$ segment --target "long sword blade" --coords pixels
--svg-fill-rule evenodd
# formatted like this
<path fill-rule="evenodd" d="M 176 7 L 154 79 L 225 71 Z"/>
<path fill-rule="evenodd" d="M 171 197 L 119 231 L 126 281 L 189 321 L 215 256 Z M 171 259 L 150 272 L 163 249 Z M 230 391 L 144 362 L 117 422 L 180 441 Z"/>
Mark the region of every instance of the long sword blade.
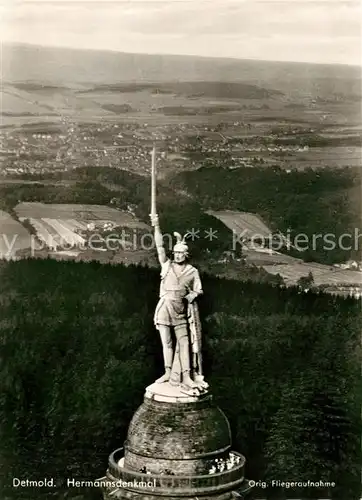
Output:
<path fill-rule="evenodd" d="M 156 205 L 156 149 L 154 145 L 152 152 L 152 157 L 151 178 L 151 215 L 155 215 L 157 214 Z"/>

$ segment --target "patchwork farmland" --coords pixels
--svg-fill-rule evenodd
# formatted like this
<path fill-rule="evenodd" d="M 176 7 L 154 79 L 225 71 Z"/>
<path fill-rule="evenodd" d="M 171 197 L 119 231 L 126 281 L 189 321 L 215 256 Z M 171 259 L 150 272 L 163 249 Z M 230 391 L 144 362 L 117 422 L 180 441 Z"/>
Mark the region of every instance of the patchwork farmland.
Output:
<path fill-rule="evenodd" d="M 152 230 L 148 225 L 138 220 L 132 213 L 115 209 L 107 206 L 72 204 L 47 204 L 31 202 L 17 204 L 15 211 L 18 221 L 6 212 L 0 210 L 0 258 L 17 258 L 23 254 L 28 257 L 30 251 L 45 249 L 47 254 L 55 258 L 72 258 L 90 260 L 102 258 L 104 262 L 140 263 L 152 260 L 152 251 L 142 251 L 127 240 L 116 235 L 122 229 L 149 234 Z M 350 286 L 362 283 L 362 272 L 347 270 L 315 263 L 306 263 L 299 259 L 275 251 L 255 247 L 244 250 L 245 261 L 249 264 L 264 268 L 268 273 L 282 276 L 287 286 L 296 285 L 300 278 L 312 272 L 315 286 L 325 285 L 336 286 Z M 269 229 L 257 215 L 248 213 L 227 211 L 219 212 L 208 211 L 209 215 L 216 217 L 230 229 L 238 234 L 243 233 L 247 241 L 256 236 L 269 238 L 271 233 Z M 88 242 L 91 235 L 106 235 L 112 243 L 112 248 L 117 252 L 107 251 L 108 247 L 89 248 Z M 115 240 L 110 233 L 116 234 Z"/>
<path fill-rule="evenodd" d="M 315 286 L 328 285 L 336 287 L 345 286 L 350 287 L 355 285 L 361 287 L 362 281 L 362 272 L 355 270 L 343 269 L 336 267 L 310 262 L 312 263 L 303 262 L 303 260 L 273 250 L 268 248 L 268 242 L 271 238 L 272 232 L 256 214 L 234 211 L 208 211 L 207 213 L 217 218 L 222 222 L 233 232 L 238 235 L 242 234 L 245 242 L 243 252 L 244 258 L 246 263 L 262 268 L 270 274 L 279 275 L 283 278 L 286 285 L 291 286 L 297 285 L 299 279 L 312 273 Z M 266 245 L 265 249 L 257 244 L 257 239 L 264 239 Z M 247 244 L 254 238 L 251 245 Z"/>
<path fill-rule="evenodd" d="M 357 285 L 361 286 L 362 282 L 362 272 L 349 270 L 344 270 L 337 268 L 315 263 L 306 263 L 294 263 L 291 265 L 286 264 L 264 265 L 263 266 L 266 271 L 271 274 L 278 274 L 283 277 L 287 286 L 296 285 L 300 278 L 306 276 L 311 272 L 313 276 L 315 286 L 326 285 L 347 285 L 345 286 Z"/>
<path fill-rule="evenodd" d="M 63 204 L 47 204 L 35 202 L 24 202 L 16 205 L 15 210 L 20 220 L 28 218 L 33 218 L 37 219 L 42 218 L 56 219 L 60 220 L 67 219 L 71 219 L 76 221 L 81 224 L 84 222 L 88 223 L 93 222 L 111 221 L 118 225 L 130 227 L 149 229 L 149 226 L 137 220 L 133 215 L 128 212 L 115 209 L 114 208 L 102 205 Z"/>
<path fill-rule="evenodd" d="M 15 207 L 15 211 L 21 222 L 28 221 L 35 231 L 38 238 L 50 251 L 61 250 L 67 250 L 71 249 L 81 251 L 87 249 L 87 239 L 93 234 L 98 234 L 105 231 L 120 228 L 124 229 L 150 231 L 150 227 L 137 219 L 133 214 L 106 206 L 90 205 L 66 204 L 48 204 L 28 202 L 19 204 Z"/>
<path fill-rule="evenodd" d="M 36 231 L 38 237 L 48 248 L 55 250 L 59 247 L 63 247 L 67 246 L 72 247 L 81 247 L 85 245 L 86 240 L 77 233 L 78 229 L 86 229 L 86 224 L 81 228 L 77 221 L 70 219 L 61 220 L 48 218 L 42 218 L 38 219 L 32 218 L 28 218 L 30 223 Z"/>

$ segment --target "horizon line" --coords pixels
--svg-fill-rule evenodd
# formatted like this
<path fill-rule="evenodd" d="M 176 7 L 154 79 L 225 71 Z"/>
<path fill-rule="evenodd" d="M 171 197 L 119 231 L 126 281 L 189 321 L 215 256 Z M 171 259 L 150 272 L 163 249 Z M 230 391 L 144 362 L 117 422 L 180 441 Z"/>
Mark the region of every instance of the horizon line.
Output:
<path fill-rule="evenodd" d="M 104 52 L 118 54 L 140 55 L 149 56 L 164 56 L 186 58 L 211 59 L 214 60 L 239 61 L 250 61 L 270 63 L 282 63 L 300 65 L 323 66 L 340 66 L 361 69 L 361 79 L 362 77 L 362 59 L 360 64 L 354 64 L 335 62 L 296 61 L 289 60 L 267 59 L 245 58 L 241 58 L 229 56 L 225 57 L 219 56 L 209 56 L 194 54 L 157 53 L 137 52 L 128 52 L 115 49 L 95 48 L 85 48 L 54 45 L 44 45 L 25 42 L 5 40 L 0 40 L 0 51 L 3 45 L 17 45 L 35 47 L 47 49 L 57 49 L 81 51 Z"/>

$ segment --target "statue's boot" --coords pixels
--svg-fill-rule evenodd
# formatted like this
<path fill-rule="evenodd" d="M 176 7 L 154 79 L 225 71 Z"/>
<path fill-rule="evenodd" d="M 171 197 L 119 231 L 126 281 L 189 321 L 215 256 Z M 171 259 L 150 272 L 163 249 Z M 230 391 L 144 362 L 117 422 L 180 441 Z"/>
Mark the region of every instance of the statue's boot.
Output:
<path fill-rule="evenodd" d="M 193 389 L 198 389 L 198 386 L 196 382 L 194 382 L 190 376 L 190 370 L 184 370 L 182 376 L 182 386 L 186 388 Z"/>
<path fill-rule="evenodd" d="M 159 384 L 168 382 L 170 380 L 171 374 L 171 367 L 165 367 L 165 374 L 156 380 L 155 383 Z"/>
<path fill-rule="evenodd" d="M 170 376 L 169 382 L 171 386 L 179 386 L 180 384 L 181 378 L 180 374 L 178 374 L 172 371 L 171 378 Z"/>
<path fill-rule="evenodd" d="M 194 379 L 200 391 L 205 392 L 208 390 L 209 386 L 209 384 L 204 380 L 204 376 L 199 374 L 194 375 Z"/>
<path fill-rule="evenodd" d="M 190 378 L 191 379 L 183 379 L 182 381 L 182 385 L 191 389 L 199 389 L 198 385 Z"/>

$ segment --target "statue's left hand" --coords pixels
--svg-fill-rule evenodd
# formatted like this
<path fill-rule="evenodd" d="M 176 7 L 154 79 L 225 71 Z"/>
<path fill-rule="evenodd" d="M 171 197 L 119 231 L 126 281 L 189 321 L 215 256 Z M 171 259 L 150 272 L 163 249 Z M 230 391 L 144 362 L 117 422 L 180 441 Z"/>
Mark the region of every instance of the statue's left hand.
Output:
<path fill-rule="evenodd" d="M 198 294 L 195 292 L 191 292 L 187 294 L 186 297 L 185 297 L 188 302 L 191 303 L 195 300 Z"/>

